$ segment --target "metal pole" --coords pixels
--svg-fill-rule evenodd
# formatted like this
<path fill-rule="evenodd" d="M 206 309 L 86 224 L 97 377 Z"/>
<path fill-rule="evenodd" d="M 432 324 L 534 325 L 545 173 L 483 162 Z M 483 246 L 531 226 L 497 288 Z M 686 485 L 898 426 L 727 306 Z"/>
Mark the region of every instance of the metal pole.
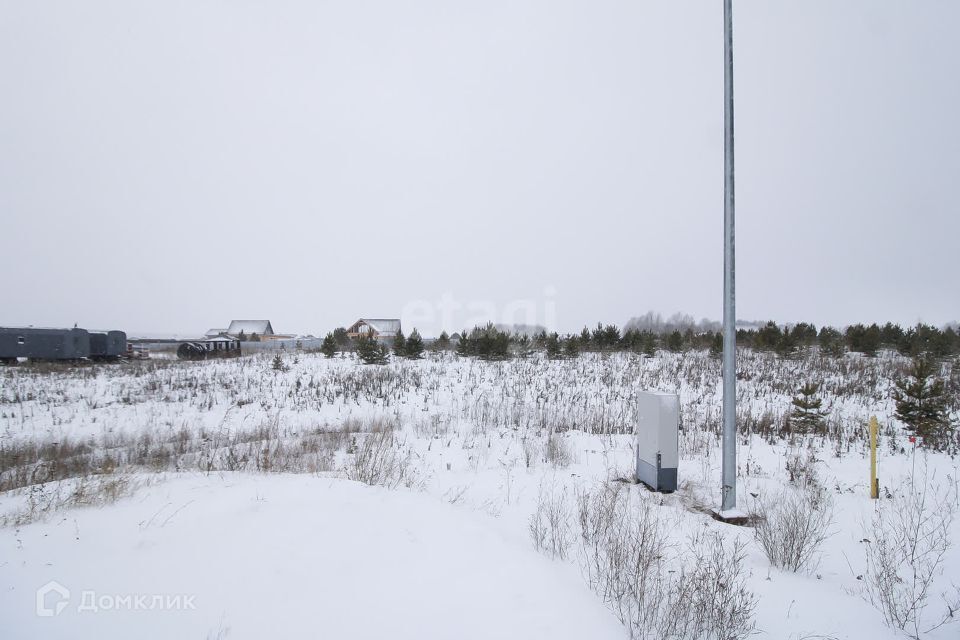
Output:
<path fill-rule="evenodd" d="M 879 488 L 876 471 L 877 459 L 877 448 L 878 426 L 877 418 L 874 415 L 870 420 L 869 425 L 870 447 L 870 495 L 871 499 L 879 499 Z"/>
<path fill-rule="evenodd" d="M 724 0 L 724 173 L 725 177 L 724 192 L 724 307 L 723 311 L 724 325 L 723 348 L 723 417 L 722 512 L 736 509 L 736 370 L 735 257 L 734 176 L 734 108 L 732 30 L 732 0 Z"/>

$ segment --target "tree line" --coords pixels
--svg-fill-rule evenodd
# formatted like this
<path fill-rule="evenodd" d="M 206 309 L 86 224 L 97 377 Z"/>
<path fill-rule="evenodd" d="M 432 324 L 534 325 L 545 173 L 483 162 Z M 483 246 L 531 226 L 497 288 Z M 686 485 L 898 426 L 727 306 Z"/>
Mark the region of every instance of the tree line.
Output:
<path fill-rule="evenodd" d="M 494 360 L 524 357 L 536 351 L 544 352 L 551 359 L 573 358 L 584 352 L 629 352 L 653 355 L 659 350 L 678 352 L 707 349 L 713 357 L 721 357 L 723 346 L 722 332 L 713 330 L 699 330 L 694 326 L 663 331 L 633 328 L 622 330 L 615 325 L 598 323 L 594 329 L 584 327 L 579 333 L 561 334 L 543 330 L 532 335 L 507 331 L 490 323 L 451 335 L 445 331 L 427 347 L 416 329 L 407 339 L 401 332 L 393 342 L 393 351 L 396 356 L 418 358 L 427 350 L 444 351 L 453 350 L 460 356 Z M 781 326 L 771 320 L 761 327 L 737 329 L 737 345 L 789 357 L 796 356 L 815 349 L 823 356 L 840 357 L 849 351 L 873 357 L 885 348 L 909 357 L 929 356 L 935 358 L 947 358 L 960 354 L 960 335 L 954 327 L 941 328 L 921 323 L 905 329 L 897 324 L 854 324 L 842 330 L 829 326 L 818 327 L 805 322 Z M 342 351 L 373 353 L 372 346 L 350 338 L 345 328 L 341 327 L 326 335 L 320 350 L 330 357 Z M 391 353 L 388 348 L 382 355 L 385 359 Z"/>

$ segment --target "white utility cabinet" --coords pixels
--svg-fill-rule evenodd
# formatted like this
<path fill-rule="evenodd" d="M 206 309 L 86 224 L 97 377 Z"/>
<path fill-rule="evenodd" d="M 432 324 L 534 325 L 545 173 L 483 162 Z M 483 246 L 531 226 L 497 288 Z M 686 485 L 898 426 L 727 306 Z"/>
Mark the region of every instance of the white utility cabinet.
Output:
<path fill-rule="evenodd" d="M 637 398 L 637 421 L 635 427 L 636 466 L 635 471 L 636 480 L 645 484 L 655 491 L 671 492 L 676 490 L 679 457 L 678 440 L 680 408 L 678 395 L 670 393 L 640 392 Z"/>

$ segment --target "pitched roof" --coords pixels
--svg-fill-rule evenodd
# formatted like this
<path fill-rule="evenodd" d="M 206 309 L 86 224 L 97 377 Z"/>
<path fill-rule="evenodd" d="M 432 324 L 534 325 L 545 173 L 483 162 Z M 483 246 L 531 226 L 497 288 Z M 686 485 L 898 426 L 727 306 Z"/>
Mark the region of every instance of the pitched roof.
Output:
<path fill-rule="evenodd" d="M 376 331 L 381 334 L 388 333 L 397 333 L 401 328 L 401 323 L 400 319 L 378 319 L 362 318 L 361 321 L 372 327 Z"/>
<path fill-rule="evenodd" d="M 248 336 L 254 333 L 261 335 L 270 335 L 274 333 L 271 324 L 269 320 L 232 320 L 226 333 L 233 335 L 238 335 L 241 331 Z"/>

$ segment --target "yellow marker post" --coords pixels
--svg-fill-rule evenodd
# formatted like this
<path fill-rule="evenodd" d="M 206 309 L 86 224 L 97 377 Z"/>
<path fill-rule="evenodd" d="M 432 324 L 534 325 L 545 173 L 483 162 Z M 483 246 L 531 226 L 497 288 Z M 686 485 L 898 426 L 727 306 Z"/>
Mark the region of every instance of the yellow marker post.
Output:
<path fill-rule="evenodd" d="M 876 469 L 877 461 L 877 452 L 878 422 L 875 416 L 870 419 L 869 425 L 870 445 L 870 493 L 872 499 L 879 499 L 879 486 Z"/>

